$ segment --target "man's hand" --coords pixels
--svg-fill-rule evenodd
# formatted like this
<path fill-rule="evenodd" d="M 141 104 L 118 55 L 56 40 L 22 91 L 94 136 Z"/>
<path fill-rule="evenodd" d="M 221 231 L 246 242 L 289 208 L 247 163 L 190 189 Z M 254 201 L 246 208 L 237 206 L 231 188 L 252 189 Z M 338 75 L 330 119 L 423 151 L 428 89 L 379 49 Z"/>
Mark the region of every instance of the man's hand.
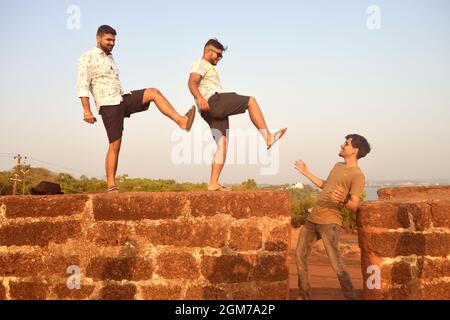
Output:
<path fill-rule="evenodd" d="M 294 168 L 299 171 L 302 175 L 309 179 L 312 182 L 318 187 L 322 189 L 323 189 L 325 185 L 325 181 L 317 177 L 309 171 L 308 167 L 304 161 L 300 160 L 296 160 L 295 163 Z"/>
<path fill-rule="evenodd" d="M 296 160 L 295 163 L 295 169 L 299 171 L 303 176 L 306 176 L 309 172 L 308 166 L 304 162 L 300 160 Z"/>
<path fill-rule="evenodd" d="M 84 118 L 83 120 L 88 123 L 93 124 L 98 120 L 93 116 L 93 114 L 91 113 L 84 113 Z"/>
<path fill-rule="evenodd" d="M 207 101 L 202 97 L 197 100 L 198 104 L 199 107 L 201 111 L 209 111 L 209 105 Z"/>
<path fill-rule="evenodd" d="M 347 195 L 342 187 L 339 187 L 333 191 L 332 195 L 331 195 L 333 200 L 334 200 L 341 204 L 346 204 L 343 202 L 345 202 Z"/>
<path fill-rule="evenodd" d="M 202 95 L 199 90 L 199 86 L 202 79 L 202 77 L 199 73 L 192 72 L 189 77 L 188 84 L 189 89 L 191 93 L 196 100 L 200 111 L 209 111 L 209 105 L 207 101 Z"/>

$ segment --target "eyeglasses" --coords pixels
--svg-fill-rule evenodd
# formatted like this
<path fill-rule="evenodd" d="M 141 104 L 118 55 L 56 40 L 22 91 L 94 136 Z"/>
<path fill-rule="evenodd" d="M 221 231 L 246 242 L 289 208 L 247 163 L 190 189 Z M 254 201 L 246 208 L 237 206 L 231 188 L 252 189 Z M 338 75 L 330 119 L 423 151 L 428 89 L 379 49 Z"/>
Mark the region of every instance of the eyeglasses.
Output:
<path fill-rule="evenodd" d="M 208 49 L 211 51 L 215 53 L 216 53 L 216 55 L 220 58 L 224 57 L 223 56 L 221 52 L 217 52 L 211 49 Z"/>

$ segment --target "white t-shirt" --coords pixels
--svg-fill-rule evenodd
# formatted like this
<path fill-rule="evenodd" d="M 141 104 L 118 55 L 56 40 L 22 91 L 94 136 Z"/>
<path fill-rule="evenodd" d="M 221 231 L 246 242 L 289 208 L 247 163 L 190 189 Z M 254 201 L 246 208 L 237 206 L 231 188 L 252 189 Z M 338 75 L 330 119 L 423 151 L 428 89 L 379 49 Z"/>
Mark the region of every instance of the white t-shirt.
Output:
<path fill-rule="evenodd" d="M 199 90 L 202 96 L 207 100 L 213 95 L 217 92 L 219 93 L 223 92 L 218 73 L 213 65 L 204 59 L 200 59 L 193 63 L 191 70 L 191 73 L 196 73 L 202 76 L 199 86 Z"/>

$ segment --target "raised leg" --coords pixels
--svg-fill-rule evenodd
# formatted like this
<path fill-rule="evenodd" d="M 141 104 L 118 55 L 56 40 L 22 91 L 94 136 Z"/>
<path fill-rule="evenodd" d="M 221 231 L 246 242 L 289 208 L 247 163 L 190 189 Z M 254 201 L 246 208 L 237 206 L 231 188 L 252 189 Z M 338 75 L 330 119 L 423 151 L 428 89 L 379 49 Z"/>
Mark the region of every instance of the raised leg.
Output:
<path fill-rule="evenodd" d="M 188 116 L 181 116 L 174 108 L 158 89 L 154 88 L 147 88 L 144 93 L 143 100 L 143 105 L 150 102 L 154 102 L 158 109 L 162 113 L 168 117 L 172 120 L 182 129 L 186 129 L 188 121 Z"/>
<path fill-rule="evenodd" d="M 254 97 L 250 97 L 248 108 L 249 115 L 251 120 L 254 125 L 260 132 L 263 136 L 264 140 L 265 140 L 267 145 L 269 145 L 271 141 L 271 135 L 269 131 L 262 112 L 255 98 Z"/>

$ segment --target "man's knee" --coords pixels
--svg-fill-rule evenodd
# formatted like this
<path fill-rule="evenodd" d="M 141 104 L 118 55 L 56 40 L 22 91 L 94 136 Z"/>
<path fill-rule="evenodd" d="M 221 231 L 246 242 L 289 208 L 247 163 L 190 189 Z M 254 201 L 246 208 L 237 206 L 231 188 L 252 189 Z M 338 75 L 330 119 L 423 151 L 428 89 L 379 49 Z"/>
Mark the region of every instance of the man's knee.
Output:
<path fill-rule="evenodd" d="M 228 130 L 227 128 L 224 133 L 223 130 L 214 128 L 213 128 L 211 130 L 213 138 L 216 143 L 216 145 L 219 145 L 223 143 L 227 144 L 227 134 Z"/>
<path fill-rule="evenodd" d="M 119 139 L 115 141 L 111 143 L 110 142 L 109 149 L 110 151 L 116 153 L 118 153 L 120 150 L 121 143 L 121 139 Z"/>
<path fill-rule="evenodd" d="M 153 100 L 156 96 L 161 95 L 161 92 L 156 88 L 147 88 L 145 91 L 145 95 L 149 100 Z"/>
<path fill-rule="evenodd" d="M 249 99 L 249 106 L 254 105 L 256 104 L 256 100 L 252 95 Z"/>

